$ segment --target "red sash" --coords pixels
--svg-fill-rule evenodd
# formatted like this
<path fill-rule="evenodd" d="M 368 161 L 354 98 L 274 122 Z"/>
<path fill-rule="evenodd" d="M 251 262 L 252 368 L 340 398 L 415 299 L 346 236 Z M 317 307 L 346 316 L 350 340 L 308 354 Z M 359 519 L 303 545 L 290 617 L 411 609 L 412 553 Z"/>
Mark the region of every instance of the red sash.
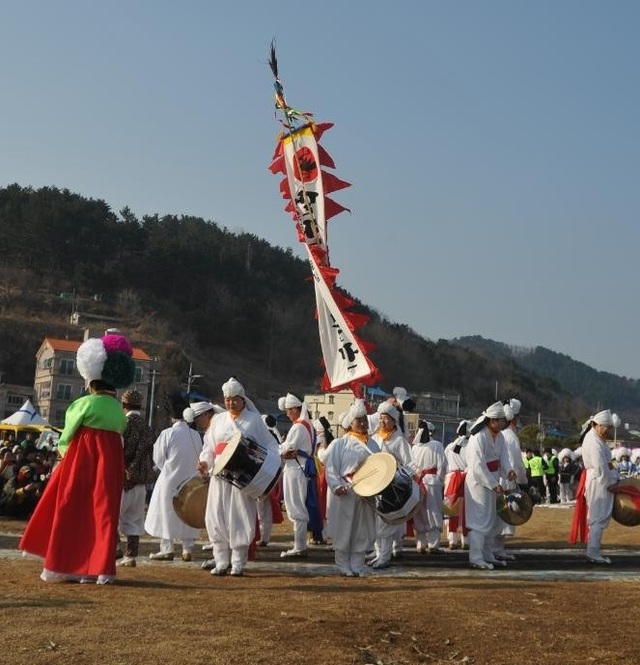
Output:
<path fill-rule="evenodd" d="M 465 472 L 460 470 L 455 470 L 451 475 L 447 486 L 444 493 L 445 497 L 454 500 L 460 498 L 464 498 L 464 486 Z"/>
<path fill-rule="evenodd" d="M 581 474 L 578 486 L 576 492 L 576 503 L 574 511 L 572 525 L 568 541 L 569 543 L 574 544 L 579 540 L 584 543 L 587 542 L 588 535 L 587 514 L 588 510 L 585 493 L 586 479 L 587 472 L 584 469 Z"/>
<path fill-rule="evenodd" d="M 328 488 L 325 471 L 318 459 L 316 464 L 317 470 L 318 498 L 320 512 L 323 522 L 326 520 L 326 512 Z"/>
<path fill-rule="evenodd" d="M 281 504 L 282 498 L 282 492 L 281 477 L 276 484 L 273 490 L 269 493 L 268 498 L 271 504 L 272 512 L 272 517 L 274 525 L 283 523 L 283 516 Z"/>
<path fill-rule="evenodd" d="M 487 467 L 489 471 L 494 472 L 498 471 L 500 467 L 500 463 L 499 460 L 493 460 L 489 462 L 487 462 Z"/>
<path fill-rule="evenodd" d="M 462 533 L 466 536 L 468 532 L 466 528 L 466 524 L 464 508 L 464 488 L 465 472 L 460 470 L 455 470 L 451 475 L 444 494 L 446 498 L 452 506 L 457 503 L 459 504 L 459 511 L 457 515 L 449 516 L 449 532 L 456 532 L 458 528 L 462 528 Z"/>

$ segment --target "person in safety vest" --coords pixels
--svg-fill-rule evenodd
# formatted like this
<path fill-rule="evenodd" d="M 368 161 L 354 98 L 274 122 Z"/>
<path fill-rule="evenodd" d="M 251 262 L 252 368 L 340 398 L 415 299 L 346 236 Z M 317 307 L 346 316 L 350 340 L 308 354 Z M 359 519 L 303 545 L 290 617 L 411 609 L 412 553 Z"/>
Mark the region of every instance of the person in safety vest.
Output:
<path fill-rule="evenodd" d="M 542 458 L 546 487 L 547 485 L 548 499 L 549 503 L 554 504 L 559 502 L 559 490 L 558 485 L 559 463 L 557 456 L 550 447 L 544 448 L 544 454 Z"/>

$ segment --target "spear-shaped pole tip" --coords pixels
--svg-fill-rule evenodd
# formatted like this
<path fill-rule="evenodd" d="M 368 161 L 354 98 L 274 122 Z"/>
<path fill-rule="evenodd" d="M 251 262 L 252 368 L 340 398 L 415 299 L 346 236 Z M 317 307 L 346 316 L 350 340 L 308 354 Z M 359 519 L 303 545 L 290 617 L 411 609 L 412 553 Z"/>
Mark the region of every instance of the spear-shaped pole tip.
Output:
<path fill-rule="evenodd" d="M 269 65 L 273 74 L 276 79 L 278 79 L 278 65 L 276 55 L 276 49 L 275 38 L 271 42 L 270 46 Z"/>

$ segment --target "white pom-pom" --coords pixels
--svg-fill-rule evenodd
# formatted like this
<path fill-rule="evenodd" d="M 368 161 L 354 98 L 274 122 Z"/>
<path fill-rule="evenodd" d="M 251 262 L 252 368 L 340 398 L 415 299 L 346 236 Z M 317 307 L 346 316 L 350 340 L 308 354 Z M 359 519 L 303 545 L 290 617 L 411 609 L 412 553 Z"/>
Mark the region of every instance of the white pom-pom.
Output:
<path fill-rule="evenodd" d="M 102 342 L 99 338 L 90 338 L 81 344 L 77 351 L 76 360 L 77 369 L 81 376 L 88 382 L 101 379 L 105 362 L 107 358 L 107 354 Z"/>
<path fill-rule="evenodd" d="M 192 424 L 194 421 L 195 417 L 195 413 L 192 407 L 188 407 L 184 409 L 183 414 L 183 418 L 187 423 Z"/>

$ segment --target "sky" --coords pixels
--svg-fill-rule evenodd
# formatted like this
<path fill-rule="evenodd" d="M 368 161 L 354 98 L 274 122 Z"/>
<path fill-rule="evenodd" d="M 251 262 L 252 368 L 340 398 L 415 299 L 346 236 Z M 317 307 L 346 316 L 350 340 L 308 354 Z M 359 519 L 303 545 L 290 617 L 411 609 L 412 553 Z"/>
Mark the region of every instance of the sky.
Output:
<path fill-rule="evenodd" d="M 544 346 L 603 371 L 640 379 L 638 279 L 640 244 L 640 87 L 638 83 L 640 4 L 634 0 L 439 0 L 397 0 L 391 4 L 327 0 L 317 4 L 272 3 L 261 0 L 109 0 L 5 0 L 0 23 L 0 185 L 53 186 L 106 202 L 116 214 L 127 205 L 136 215 L 195 215 L 237 232 L 249 232 L 305 257 L 278 190 L 279 178 L 268 171 L 280 127 L 274 111 L 273 78 L 267 63 L 270 41 L 275 38 L 282 83 L 290 106 L 313 112 L 316 121 L 336 123 L 320 141 L 336 162 L 335 174 L 353 185 L 332 197 L 351 210 L 329 221 L 330 262 L 341 271 L 336 283 L 389 320 L 406 325 L 432 341 L 474 334 L 521 347 Z"/>

